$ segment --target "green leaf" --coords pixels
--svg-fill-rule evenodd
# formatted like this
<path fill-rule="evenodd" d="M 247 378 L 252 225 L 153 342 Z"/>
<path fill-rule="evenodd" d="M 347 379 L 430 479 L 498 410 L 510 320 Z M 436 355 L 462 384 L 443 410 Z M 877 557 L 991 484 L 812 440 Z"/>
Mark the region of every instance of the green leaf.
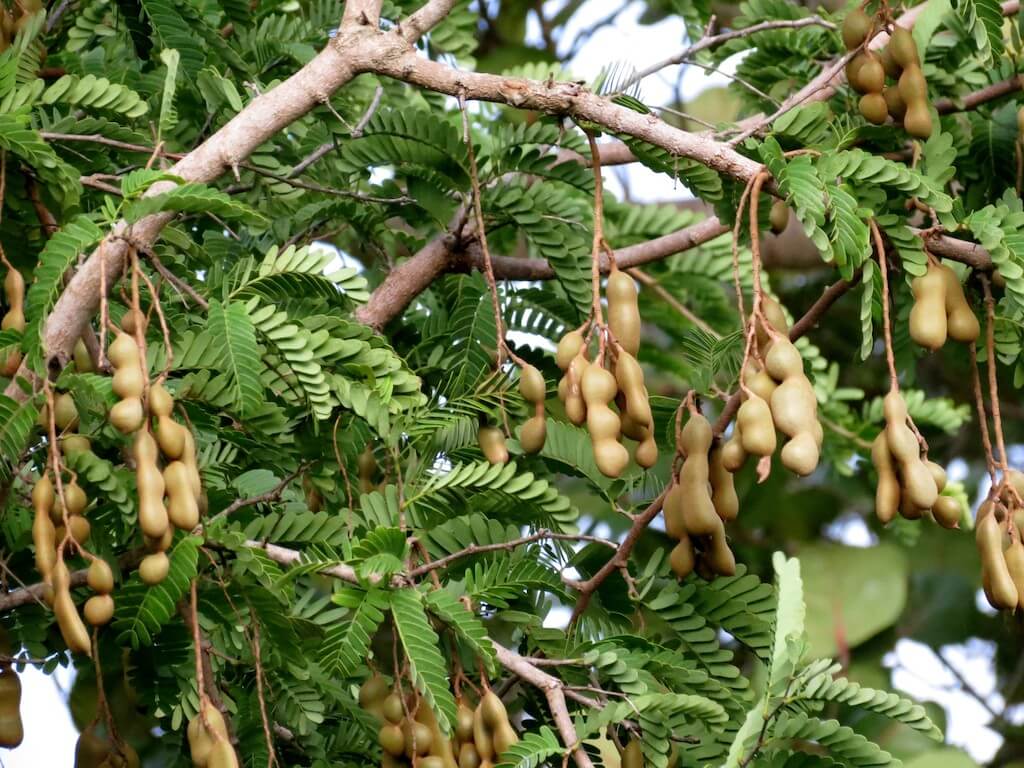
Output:
<path fill-rule="evenodd" d="M 489 673 L 493 675 L 496 669 L 495 649 L 481 620 L 450 592 L 444 588 L 427 592 L 425 601 L 429 610 L 449 625 L 469 647 L 474 657 L 482 661 Z"/>
<path fill-rule="evenodd" d="M 408 660 L 410 675 L 417 689 L 425 699 L 426 705 L 432 708 L 444 733 L 449 733 L 455 721 L 456 711 L 455 701 L 448 684 L 446 663 L 440 652 L 439 638 L 432 628 L 425 612 L 422 597 L 415 588 L 407 588 L 391 592 L 390 605 L 395 626 Z"/>
<path fill-rule="evenodd" d="M 7 483 L 16 468 L 15 464 L 27 446 L 30 435 L 35 425 L 38 412 L 31 398 L 20 403 L 0 393 L 0 456 L 4 457 L 0 465 L 0 481 Z"/>
<path fill-rule="evenodd" d="M 256 340 L 255 329 L 245 306 L 236 302 L 222 304 L 215 299 L 210 301 L 208 312 L 208 329 L 212 337 L 219 340 L 222 346 L 221 360 L 231 386 L 233 404 L 243 418 L 259 409 L 262 400 L 263 388 L 259 373 L 260 356 Z"/>
<path fill-rule="evenodd" d="M 165 77 L 158 126 L 158 139 L 166 132 L 173 128 L 178 119 L 177 112 L 174 105 L 178 67 L 180 60 L 180 56 L 177 50 L 167 49 L 161 52 L 160 57 L 167 69 Z"/>
<path fill-rule="evenodd" d="M 778 605 L 774 630 L 773 645 L 769 673 L 767 693 L 772 698 L 784 696 L 795 671 L 807 648 L 807 637 L 805 631 L 805 611 L 800 561 L 795 558 L 788 559 L 781 553 L 774 553 L 773 564 L 776 575 L 776 585 Z"/>
<path fill-rule="evenodd" d="M 1003 16 L 1001 6 L 998 0 L 953 0 L 952 6 L 974 38 L 977 48 L 977 52 L 985 63 L 990 62 L 996 57 L 1001 55 L 1004 49 L 1002 27 L 1003 29 Z"/>
<path fill-rule="evenodd" d="M 342 677 L 348 677 L 365 664 L 373 637 L 384 620 L 389 603 L 389 594 L 381 588 L 373 587 L 367 590 L 347 589 L 334 595 L 334 601 L 350 609 L 351 617 L 348 622 L 335 622 L 329 627 L 321 650 L 320 662 L 326 674 Z"/>
<path fill-rule="evenodd" d="M 507 751 L 500 755 L 496 768 L 538 768 L 546 763 L 547 759 L 554 756 L 566 754 L 567 750 L 562 746 L 555 733 L 546 726 L 542 726 L 538 731 L 525 734 L 521 740 Z"/>
<path fill-rule="evenodd" d="M 202 184 L 188 182 L 167 191 L 126 202 L 122 210 L 123 216 L 128 223 L 133 223 L 153 214 L 163 212 L 185 212 L 211 215 L 229 219 L 241 219 L 256 225 L 265 221 L 263 214 L 220 191 Z"/>

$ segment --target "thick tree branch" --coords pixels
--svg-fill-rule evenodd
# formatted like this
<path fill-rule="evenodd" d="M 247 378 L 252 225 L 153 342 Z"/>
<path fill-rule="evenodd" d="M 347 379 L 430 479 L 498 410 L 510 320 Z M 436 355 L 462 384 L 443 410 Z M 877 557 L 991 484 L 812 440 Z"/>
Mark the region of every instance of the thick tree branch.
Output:
<path fill-rule="evenodd" d="M 1017 75 L 984 87 L 955 100 L 945 98 L 934 101 L 934 106 L 940 115 L 972 110 L 986 103 L 1020 91 L 1024 88 L 1024 76 Z"/>

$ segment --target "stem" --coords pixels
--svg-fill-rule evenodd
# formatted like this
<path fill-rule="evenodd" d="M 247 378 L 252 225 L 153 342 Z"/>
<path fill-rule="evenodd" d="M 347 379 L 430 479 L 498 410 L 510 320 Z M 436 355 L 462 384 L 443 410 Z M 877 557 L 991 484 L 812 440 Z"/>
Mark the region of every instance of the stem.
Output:
<path fill-rule="evenodd" d="M 869 219 L 869 224 L 874 240 L 878 258 L 882 285 L 882 298 L 883 330 L 886 360 L 888 367 L 890 379 L 890 391 L 899 392 L 898 377 L 896 369 L 893 348 L 891 327 L 889 285 L 888 281 L 887 266 L 884 243 L 874 219 Z"/>
<path fill-rule="evenodd" d="M 602 245 L 604 240 L 603 229 L 603 182 L 599 148 L 593 133 L 587 132 L 591 155 L 591 164 L 595 183 L 593 213 L 593 236 L 591 273 L 592 271 L 592 312 L 595 324 L 600 327 L 604 325 L 603 314 L 600 295 L 600 260 Z"/>

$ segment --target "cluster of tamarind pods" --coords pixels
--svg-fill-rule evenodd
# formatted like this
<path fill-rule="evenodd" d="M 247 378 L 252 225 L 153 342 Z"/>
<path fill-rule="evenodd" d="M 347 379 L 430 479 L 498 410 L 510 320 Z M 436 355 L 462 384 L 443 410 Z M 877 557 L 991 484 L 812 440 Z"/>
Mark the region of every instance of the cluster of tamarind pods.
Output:
<path fill-rule="evenodd" d="M 842 38 L 848 51 L 858 51 L 846 66 L 847 81 L 855 91 L 862 94 L 859 104 L 859 110 L 865 119 L 877 125 L 883 125 L 890 116 L 897 122 L 901 122 L 908 135 L 927 140 L 933 128 L 929 105 L 927 83 L 922 71 L 918 49 L 911 31 L 893 23 L 889 44 L 879 53 L 869 50 L 860 50 L 872 36 L 878 24 L 878 19 L 870 16 L 861 8 L 855 8 L 847 14 L 842 25 Z M 895 82 L 887 85 L 887 77 Z"/>
<path fill-rule="evenodd" d="M 8 308 L 0 322 L 0 330 L 15 330 L 19 332 L 24 332 L 26 327 L 25 304 L 25 281 L 20 272 L 12 266 L 8 268 L 4 281 L 4 292 Z M 13 377 L 20 365 L 22 358 L 20 350 L 16 347 L 11 347 L 0 354 L 0 375 L 8 378 Z"/>
<path fill-rule="evenodd" d="M 119 738 L 113 738 L 96 720 L 85 727 L 80 734 L 75 748 L 75 768 L 139 768 L 141 763 L 138 754 L 130 744 Z"/>
<path fill-rule="evenodd" d="M 199 711 L 189 722 L 187 728 L 187 737 L 190 749 L 190 755 L 195 768 L 238 768 L 238 760 L 230 741 L 226 723 L 219 709 L 204 694 L 201 698 Z"/>
<path fill-rule="evenodd" d="M 979 507 L 975 529 L 976 541 L 982 566 L 982 582 L 984 594 L 994 609 L 1007 611 L 1024 610 L 1024 501 L 1024 473 L 1012 469 L 1005 473 L 1000 483 L 991 489 L 988 497 Z"/>
<path fill-rule="evenodd" d="M 9 660 L 11 649 L 6 632 L 0 627 L 0 652 L 5 656 L 5 660 L 0 665 L 0 747 L 13 748 L 20 745 L 24 736 L 24 731 L 20 711 L 22 689 L 19 676 Z"/>
<path fill-rule="evenodd" d="M 360 706 L 382 723 L 377 737 L 383 753 L 382 768 L 398 768 L 415 764 L 419 768 L 493 768 L 498 757 L 518 742 L 518 735 L 509 720 L 507 711 L 501 699 L 486 686 L 475 709 L 460 697 L 451 739 L 444 736 L 430 707 L 414 694 L 405 694 L 392 688 L 383 676 L 375 674 L 362 684 L 359 693 Z"/>

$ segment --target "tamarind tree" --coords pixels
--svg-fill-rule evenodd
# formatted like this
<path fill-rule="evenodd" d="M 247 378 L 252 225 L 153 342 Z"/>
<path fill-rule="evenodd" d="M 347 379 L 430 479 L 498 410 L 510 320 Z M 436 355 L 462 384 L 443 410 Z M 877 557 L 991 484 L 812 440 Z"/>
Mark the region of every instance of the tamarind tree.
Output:
<path fill-rule="evenodd" d="M 1024 765 L 1024 741 L 1012 707 L 1024 698 L 1021 612 L 1024 608 L 1024 476 L 1013 468 L 1024 378 L 1024 100 L 1020 5 L 1014 0 L 926 0 L 920 4 L 673 1 L 647 4 L 641 24 L 681 17 L 690 42 L 663 61 L 612 62 L 594 81 L 577 80 L 565 61 L 594 29 L 576 33 L 580 5 L 305 0 L 250 3 L 178 0 L 21 0 L 0 9 L 0 252 L 4 273 L 0 413 L 0 746 L 17 749 L 25 728 L 19 671 L 75 665 L 76 766 L 698 767 L 972 766 L 975 760 L 945 744 L 943 709 L 893 691 L 883 657 L 905 638 L 936 650 L 977 637 L 990 643 L 1000 708 L 978 693 L 1003 741 L 991 765 Z M 720 111 L 645 101 L 644 80 L 676 65 L 716 70 L 736 62 Z M 635 163 L 693 191 L 694 204 L 637 204 L 603 189 L 609 167 Z"/>

